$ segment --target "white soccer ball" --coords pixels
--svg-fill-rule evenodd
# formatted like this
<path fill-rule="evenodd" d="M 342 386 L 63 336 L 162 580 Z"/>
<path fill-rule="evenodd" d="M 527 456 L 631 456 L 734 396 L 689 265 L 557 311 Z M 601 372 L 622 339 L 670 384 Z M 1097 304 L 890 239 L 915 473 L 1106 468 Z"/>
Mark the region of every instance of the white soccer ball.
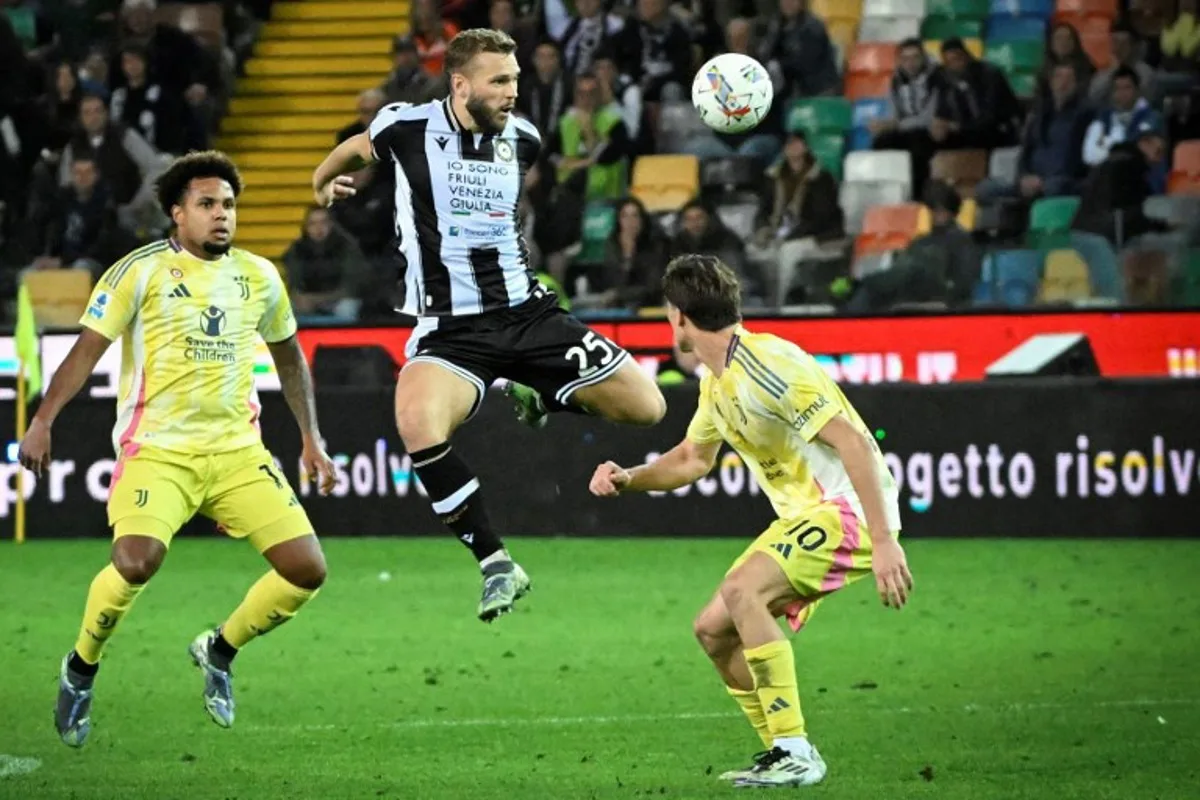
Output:
<path fill-rule="evenodd" d="M 703 65 L 694 79 L 692 90 L 692 101 L 701 119 L 709 127 L 721 133 L 740 133 L 754 128 L 768 115 L 773 99 L 773 85 L 767 69 L 752 57 L 736 53 L 726 53 L 715 56 Z"/>

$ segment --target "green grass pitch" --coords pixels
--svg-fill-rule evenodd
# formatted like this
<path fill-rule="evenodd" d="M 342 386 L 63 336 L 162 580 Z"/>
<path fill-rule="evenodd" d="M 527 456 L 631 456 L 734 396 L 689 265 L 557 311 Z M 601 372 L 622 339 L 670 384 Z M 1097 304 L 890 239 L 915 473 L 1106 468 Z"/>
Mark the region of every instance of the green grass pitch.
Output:
<path fill-rule="evenodd" d="M 0 775 L 40 760 L 35 771 L 0 778 L 0 798 L 243 798 L 711 798 L 736 794 L 714 776 L 745 763 L 759 745 L 692 639 L 690 622 L 744 541 L 513 539 L 511 547 L 534 579 L 534 590 L 518 612 L 489 627 L 473 618 L 479 579 L 468 554 L 452 540 L 326 540 L 331 582 L 295 621 L 246 649 L 237 662 L 238 723 L 228 732 L 208 722 L 199 699 L 200 679 L 184 654 L 192 635 L 224 618 L 264 567 L 248 546 L 228 541 L 183 539 L 114 638 L 98 680 L 92 739 L 79 753 L 59 744 L 50 720 L 58 662 L 73 643 L 88 582 L 107 556 L 107 541 L 0 543 Z M 831 767 L 826 783 L 807 791 L 820 798 L 893 798 L 1181 800 L 1200 797 L 1200 595 L 1195 590 L 1200 541 L 908 541 L 917 590 L 908 610 L 885 611 L 865 580 L 827 601 L 795 643 L 809 731 Z"/>

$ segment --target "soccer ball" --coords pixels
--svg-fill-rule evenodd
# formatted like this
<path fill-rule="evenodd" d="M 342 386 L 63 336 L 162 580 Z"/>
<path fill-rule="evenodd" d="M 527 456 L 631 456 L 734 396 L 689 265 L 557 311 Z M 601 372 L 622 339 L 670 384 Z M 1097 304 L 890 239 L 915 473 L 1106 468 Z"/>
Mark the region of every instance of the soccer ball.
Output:
<path fill-rule="evenodd" d="M 773 99 L 773 85 L 767 69 L 752 57 L 735 53 L 725 53 L 714 57 L 704 64 L 695 77 L 692 88 L 692 101 L 701 119 L 709 127 L 721 133 L 738 133 L 747 131 L 758 125 L 768 115 Z"/>

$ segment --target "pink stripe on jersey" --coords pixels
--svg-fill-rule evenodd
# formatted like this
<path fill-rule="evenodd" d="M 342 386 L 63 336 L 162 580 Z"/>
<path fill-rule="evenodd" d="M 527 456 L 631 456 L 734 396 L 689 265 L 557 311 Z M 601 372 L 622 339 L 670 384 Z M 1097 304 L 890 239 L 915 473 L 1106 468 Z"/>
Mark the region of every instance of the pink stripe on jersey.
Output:
<path fill-rule="evenodd" d="M 844 497 L 839 497 L 833 501 L 839 508 L 843 537 L 833 555 L 832 563 L 821 585 L 822 593 L 832 592 L 843 587 L 846 583 L 849 570 L 853 568 L 853 555 L 860 545 L 861 530 L 857 516 L 849 501 Z"/>
<path fill-rule="evenodd" d="M 132 441 L 133 437 L 136 433 L 144 413 L 147 382 L 145 372 L 143 372 L 141 378 L 134 410 L 129 424 L 120 436 L 119 443 L 123 451 L 126 444 Z"/>
<path fill-rule="evenodd" d="M 254 401 L 253 397 L 248 397 L 247 402 L 252 414 L 251 425 L 261 434 L 260 420 L 261 406 Z"/>
<path fill-rule="evenodd" d="M 140 450 L 140 445 L 130 442 L 124 446 L 115 466 L 110 480 L 109 493 L 110 500 L 117 485 L 123 474 L 125 466 L 127 460 L 136 456 Z"/>

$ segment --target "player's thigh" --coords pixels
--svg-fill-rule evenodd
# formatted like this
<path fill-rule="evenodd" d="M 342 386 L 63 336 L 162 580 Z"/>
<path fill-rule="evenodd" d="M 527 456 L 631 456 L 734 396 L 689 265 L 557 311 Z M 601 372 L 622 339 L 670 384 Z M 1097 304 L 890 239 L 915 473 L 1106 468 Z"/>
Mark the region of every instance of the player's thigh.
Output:
<path fill-rule="evenodd" d="M 204 481 L 201 458 L 142 448 L 127 448 L 117 461 L 110 484 L 107 512 L 108 520 L 117 540 L 129 536 L 143 536 L 155 539 L 168 546 L 176 532 L 196 513 L 204 498 Z"/>
<path fill-rule="evenodd" d="M 456 369 L 446 366 L 447 362 L 420 359 L 408 361 L 400 372 L 395 392 L 395 412 L 397 428 L 407 448 L 411 452 L 435 445 L 447 440 L 454 430 L 474 414 L 482 401 L 484 383 L 474 375 L 467 377 Z"/>
<path fill-rule="evenodd" d="M 217 522 L 223 532 L 234 538 L 246 538 L 261 553 L 281 543 L 313 534 L 314 530 L 304 509 L 271 455 L 264 447 L 257 446 L 216 456 L 212 458 L 207 494 L 199 511 Z"/>
<path fill-rule="evenodd" d="M 665 403 L 658 388 L 621 347 L 560 309 L 556 304 L 544 302 L 520 328 L 511 341 L 510 363 L 505 376 L 535 389 L 553 405 L 562 406 L 573 403 L 609 420 L 633 424 L 654 424 L 665 414 Z"/>
<path fill-rule="evenodd" d="M 834 501 L 816 505 L 799 515 L 776 521 L 749 547 L 743 559 L 752 554 L 761 554 L 775 562 L 800 599 L 815 601 L 871 573 L 871 540 L 866 528 L 847 501 Z"/>

